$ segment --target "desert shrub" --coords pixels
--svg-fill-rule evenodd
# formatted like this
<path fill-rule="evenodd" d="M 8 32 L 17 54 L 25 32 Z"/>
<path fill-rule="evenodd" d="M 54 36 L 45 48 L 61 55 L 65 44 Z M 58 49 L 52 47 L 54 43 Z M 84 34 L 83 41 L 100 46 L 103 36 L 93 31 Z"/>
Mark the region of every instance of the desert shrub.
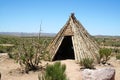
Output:
<path fill-rule="evenodd" d="M 113 51 L 112 52 L 116 53 L 120 53 L 120 49 L 116 48 L 115 48 L 111 50 Z"/>
<path fill-rule="evenodd" d="M 14 55 L 12 53 L 8 53 L 9 58 L 14 58 Z"/>
<path fill-rule="evenodd" d="M 6 46 L 6 53 L 8 53 L 9 58 L 13 58 L 14 55 L 12 54 L 12 50 L 14 46 Z"/>
<path fill-rule="evenodd" d="M 51 60 L 51 56 L 48 51 L 45 51 L 43 52 L 44 54 L 43 53 L 41 59 L 45 61 L 50 61 Z"/>
<path fill-rule="evenodd" d="M 17 51 L 14 51 L 14 56 L 16 57 L 14 57 L 16 60 L 21 66 L 26 73 L 27 73 L 31 70 L 36 70 L 40 68 L 38 67 L 42 67 L 37 65 L 41 62 L 42 56 L 44 53 L 45 47 L 45 43 L 40 42 L 42 43 L 38 42 L 40 41 L 35 41 L 34 39 L 32 40 L 24 40 L 26 39 L 22 40 L 22 43 L 21 41 L 17 48 Z"/>
<path fill-rule="evenodd" d="M 0 46 L 0 53 L 5 53 L 9 52 L 10 47 L 5 46 L 1 45 Z"/>
<path fill-rule="evenodd" d="M 4 47 L 5 46 L 0 46 L 0 53 L 5 53 L 6 51 Z"/>
<path fill-rule="evenodd" d="M 94 68 L 93 64 L 94 60 L 91 58 L 84 58 L 80 61 L 80 65 L 84 67 L 84 68 L 93 69 Z"/>
<path fill-rule="evenodd" d="M 105 63 L 110 59 L 111 51 L 112 53 L 111 49 L 103 48 L 102 47 L 99 51 L 100 58 L 102 63 Z"/>
<path fill-rule="evenodd" d="M 119 52 L 116 56 L 117 57 L 115 58 L 120 60 L 120 56 Z"/>
<path fill-rule="evenodd" d="M 66 65 L 63 64 L 62 66 L 60 62 L 57 62 L 52 65 L 48 65 L 46 68 L 45 72 L 42 77 L 40 76 L 39 75 L 39 80 L 67 80 L 66 73 L 65 75 Z"/>
<path fill-rule="evenodd" d="M 6 46 L 0 45 L 0 53 L 8 53 L 8 55 L 11 54 L 13 46 Z M 10 57 L 10 56 L 9 55 L 9 57 Z"/>

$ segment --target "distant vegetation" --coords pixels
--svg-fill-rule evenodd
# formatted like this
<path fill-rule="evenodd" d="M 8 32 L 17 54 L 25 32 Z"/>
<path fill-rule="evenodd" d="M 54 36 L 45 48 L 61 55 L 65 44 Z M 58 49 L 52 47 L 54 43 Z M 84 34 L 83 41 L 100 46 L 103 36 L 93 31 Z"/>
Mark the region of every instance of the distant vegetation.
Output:
<path fill-rule="evenodd" d="M 112 37 L 114 38 L 110 37 L 105 38 L 107 37 L 97 37 L 99 38 L 95 38 L 99 45 L 104 46 L 119 47 L 120 47 L 120 37 L 116 38 L 118 37 Z"/>
<path fill-rule="evenodd" d="M 18 43 L 16 42 L 20 40 L 20 37 L 9 36 L 1 35 L 0 36 L 0 44 L 12 44 L 16 45 Z"/>
<path fill-rule="evenodd" d="M 15 48 L 19 46 L 17 45 L 20 45 L 20 42 L 24 42 L 24 40 L 27 40 L 28 42 L 32 40 L 36 40 L 39 38 L 37 37 L 24 37 L 10 36 L 4 35 L 0 35 L 0 53 L 4 53 L 11 52 L 10 50 L 11 48 Z M 50 40 L 51 42 L 52 37 L 41 37 L 42 40 L 47 40 L 49 44 Z"/>

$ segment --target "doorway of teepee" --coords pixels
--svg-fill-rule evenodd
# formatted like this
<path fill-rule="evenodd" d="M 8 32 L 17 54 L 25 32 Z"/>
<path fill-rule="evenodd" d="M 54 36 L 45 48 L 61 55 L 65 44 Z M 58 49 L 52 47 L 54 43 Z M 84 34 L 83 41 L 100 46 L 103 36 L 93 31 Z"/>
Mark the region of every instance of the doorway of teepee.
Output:
<path fill-rule="evenodd" d="M 58 49 L 56 54 L 55 55 L 53 59 L 53 61 L 58 60 L 62 60 L 71 59 L 75 59 L 74 50 L 72 40 L 72 36 L 64 36 L 64 38 L 61 43 L 61 44 Z"/>

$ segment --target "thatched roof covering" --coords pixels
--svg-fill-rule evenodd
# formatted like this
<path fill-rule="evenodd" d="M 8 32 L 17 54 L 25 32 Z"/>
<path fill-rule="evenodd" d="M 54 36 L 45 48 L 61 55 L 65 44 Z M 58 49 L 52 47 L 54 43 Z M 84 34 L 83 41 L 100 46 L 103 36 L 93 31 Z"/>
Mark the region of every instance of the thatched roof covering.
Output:
<path fill-rule="evenodd" d="M 63 57 L 63 59 L 71 58 L 77 60 L 75 61 L 79 61 L 83 58 L 88 57 L 93 58 L 96 62 L 97 60 L 97 56 L 99 56 L 98 52 L 99 48 L 97 44 L 90 34 L 88 33 L 82 25 L 76 18 L 73 13 L 72 13 L 70 17 L 69 18 L 69 19 L 62 29 L 61 29 L 51 42 L 47 48 L 47 50 L 51 56 L 51 60 L 61 59 L 58 57 Z M 71 51 L 73 52 L 71 52 L 72 54 L 73 55 L 69 55 L 70 51 Z M 74 58 L 69 56 L 73 56 L 74 54 Z M 73 48 L 68 48 L 66 47 L 70 47 L 69 46 Z M 73 49 L 73 51 L 72 50 L 69 49 Z M 58 56 L 57 57 L 57 58 L 54 57 Z M 68 51 L 66 50 L 68 49 Z M 70 40 L 72 41 L 69 41 Z M 66 54 L 68 55 L 65 55 Z M 70 57 L 67 57 L 68 56 Z"/>

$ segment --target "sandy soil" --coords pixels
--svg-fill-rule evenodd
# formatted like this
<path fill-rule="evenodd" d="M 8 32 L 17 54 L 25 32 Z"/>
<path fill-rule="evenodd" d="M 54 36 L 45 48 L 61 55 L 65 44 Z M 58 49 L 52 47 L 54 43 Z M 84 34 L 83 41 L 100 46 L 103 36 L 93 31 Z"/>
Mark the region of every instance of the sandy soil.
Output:
<path fill-rule="evenodd" d="M 31 72 L 28 74 L 23 74 L 18 71 L 20 70 L 16 70 L 20 68 L 19 64 L 17 64 L 14 60 L 7 58 L 9 57 L 5 54 L 1 56 L 0 54 L 0 71 L 2 75 L 1 80 L 38 80 L 38 73 L 40 72 Z"/>
<path fill-rule="evenodd" d="M 14 60 L 8 58 L 7 54 L 0 54 L 0 71 L 2 75 L 2 76 L 1 80 L 38 80 L 38 74 L 40 73 L 39 71 L 35 72 L 29 72 L 29 74 L 23 74 L 19 73 L 19 70 L 17 69 L 20 69 L 19 63 L 18 65 Z M 82 80 L 81 77 L 81 71 L 83 70 L 80 70 L 80 65 L 78 64 L 73 60 L 65 60 L 61 61 L 63 63 L 61 64 L 66 64 L 66 72 L 67 76 L 69 79 L 70 80 Z M 115 68 L 116 71 L 115 80 L 120 80 L 120 61 L 115 60 L 115 59 L 113 56 L 110 61 L 108 62 L 112 64 L 112 66 L 108 66 L 108 65 L 104 66 L 98 65 L 94 67 L 96 68 L 100 68 L 111 67 Z M 44 65 L 46 62 L 43 62 Z"/>
<path fill-rule="evenodd" d="M 66 64 L 66 73 L 69 80 L 82 80 L 81 77 L 81 73 L 79 64 L 75 64 L 77 63 L 73 60 L 64 60 L 60 62 L 64 63 L 62 64 Z"/>

